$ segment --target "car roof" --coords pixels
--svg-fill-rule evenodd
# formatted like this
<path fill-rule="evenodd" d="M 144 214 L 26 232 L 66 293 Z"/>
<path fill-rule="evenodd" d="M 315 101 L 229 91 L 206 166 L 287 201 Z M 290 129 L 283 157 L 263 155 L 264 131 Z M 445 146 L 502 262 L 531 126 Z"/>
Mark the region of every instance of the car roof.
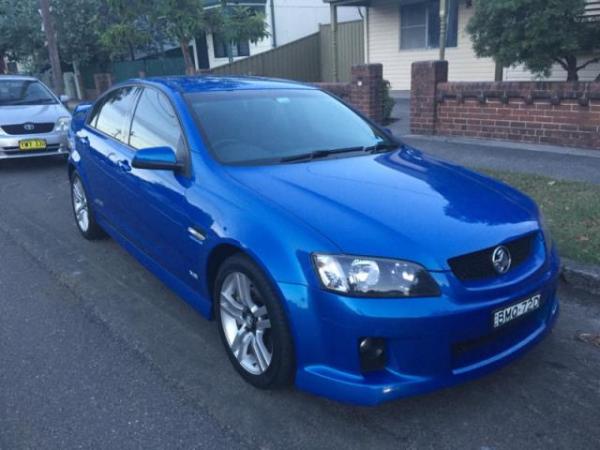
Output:
<path fill-rule="evenodd" d="M 293 81 L 279 79 L 258 77 L 236 76 L 223 76 L 201 75 L 199 76 L 180 76 L 152 77 L 144 79 L 134 80 L 141 82 L 149 82 L 162 85 L 170 89 L 183 93 L 188 93 L 214 91 L 253 90 L 282 89 L 317 89 L 313 86 Z"/>
<path fill-rule="evenodd" d="M 0 74 L 0 80 L 19 80 L 36 81 L 40 81 L 36 78 L 31 76 L 21 75 L 15 75 L 9 74 L 11 75 L 6 75 L 2 74 L 1 76 Z"/>

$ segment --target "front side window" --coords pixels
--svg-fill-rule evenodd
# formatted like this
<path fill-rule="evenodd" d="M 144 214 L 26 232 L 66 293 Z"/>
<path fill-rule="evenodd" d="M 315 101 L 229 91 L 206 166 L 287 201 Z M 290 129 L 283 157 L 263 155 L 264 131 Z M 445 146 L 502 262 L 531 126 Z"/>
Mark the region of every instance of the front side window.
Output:
<path fill-rule="evenodd" d="M 386 136 L 341 102 L 321 91 L 309 89 L 274 89 L 270 90 L 247 90 L 193 93 L 185 95 L 199 125 L 202 130 L 214 155 L 219 161 L 230 164 L 277 163 L 284 159 L 310 152 L 354 148 L 362 148 L 384 143 L 393 144 Z"/>
<path fill-rule="evenodd" d="M 165 96 L 157 90 L 146 88 L 142 93 L 133 117 L 130 134 L 129 143 L 133 148 L 138 149 L 157 147 L 169 147 L 175 151 L 180 150 L 183 142 L 181 128 L 175 112 L 169 101 Z"/>
<path fill-rule="evenodd" d="M 90 124 L 98 130 L 105 134 L 126 143 L 126 135 L 127 118 L 129 117 L 137 92 L 137 88 L 133 87 L 125 87 L 116 90 L 108 95 L 101 105 L 93 114 L 90 120 Z"/>
<path fill-rule="evenodd" d="M 400 7 L 400 49 L 416 49 L 439 48 L 440 38 L 439 0 L 430 0 L 428 1 L 404 5 Z M 449 47 L 456 47 L 458 38 L 458 0 L 448 0 L 447 29 L 447 40 L 446 45 Z"/>
<path fill-rule="evenodd" d="M 43 84 L 36 80 L 0 80 L 0 106 L 19 105 L 37 105 L 58 104 L 57 100 Z"/>

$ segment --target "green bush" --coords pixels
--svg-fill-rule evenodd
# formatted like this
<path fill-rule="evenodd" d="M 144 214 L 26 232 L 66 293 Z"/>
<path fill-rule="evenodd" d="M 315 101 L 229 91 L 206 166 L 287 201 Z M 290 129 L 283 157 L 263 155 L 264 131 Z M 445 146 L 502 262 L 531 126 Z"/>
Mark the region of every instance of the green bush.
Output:
<path fill-rule="evenodd" d="M 388 122 L 391 117 L 392 111 L 394 107 L 395 103 L 394 99 L 390 96 L 391 83 L 387 80 L 383 80 L 383 121 L 384 123 Z"/>

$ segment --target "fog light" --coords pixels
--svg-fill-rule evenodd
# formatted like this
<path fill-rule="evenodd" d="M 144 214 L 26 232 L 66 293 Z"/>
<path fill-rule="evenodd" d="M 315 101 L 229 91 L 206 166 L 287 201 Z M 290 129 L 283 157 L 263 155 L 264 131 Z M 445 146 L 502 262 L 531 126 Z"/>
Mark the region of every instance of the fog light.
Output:
<path fill-rule="evenodd" d="M 386 360 L 387 360 L 385 348 L 385 340 L 381 338 L 366 337 L 359 340 L 359 344 L 358 346 L 361 371 L 366 372 L 376 371 L 385 369 Z"/>

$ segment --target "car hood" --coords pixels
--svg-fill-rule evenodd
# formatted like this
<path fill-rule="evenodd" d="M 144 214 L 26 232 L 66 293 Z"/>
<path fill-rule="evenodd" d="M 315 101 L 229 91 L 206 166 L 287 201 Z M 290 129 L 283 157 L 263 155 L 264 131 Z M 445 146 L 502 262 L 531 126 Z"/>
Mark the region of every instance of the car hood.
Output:
<path fill-rule="evenodd" d="M 18 105 L 0 106 L 0 125 L 17 124 L 21 124 L 29 122 L 38 123 L 55 123 L 59 117 L 68 116 L 71 114 L 60 104 L 53 104 L 51 105 Z"/>
<path fill-rule="evenodd" d="M 431 270 L 447 270 L 449 258 L 490 247 L 539 228 L 537 208 L 529 198 L 508 186 L 459 167 L 425 156 L 419 151 L 406 146 L 392 153 L 322 160 L 305 163 L 251 167 L 229 166 L 227 170 L 233 177 L 256 193 L 286 209 L 335 243 L 342 253 L 397 258 L 419 262 Z"/>

